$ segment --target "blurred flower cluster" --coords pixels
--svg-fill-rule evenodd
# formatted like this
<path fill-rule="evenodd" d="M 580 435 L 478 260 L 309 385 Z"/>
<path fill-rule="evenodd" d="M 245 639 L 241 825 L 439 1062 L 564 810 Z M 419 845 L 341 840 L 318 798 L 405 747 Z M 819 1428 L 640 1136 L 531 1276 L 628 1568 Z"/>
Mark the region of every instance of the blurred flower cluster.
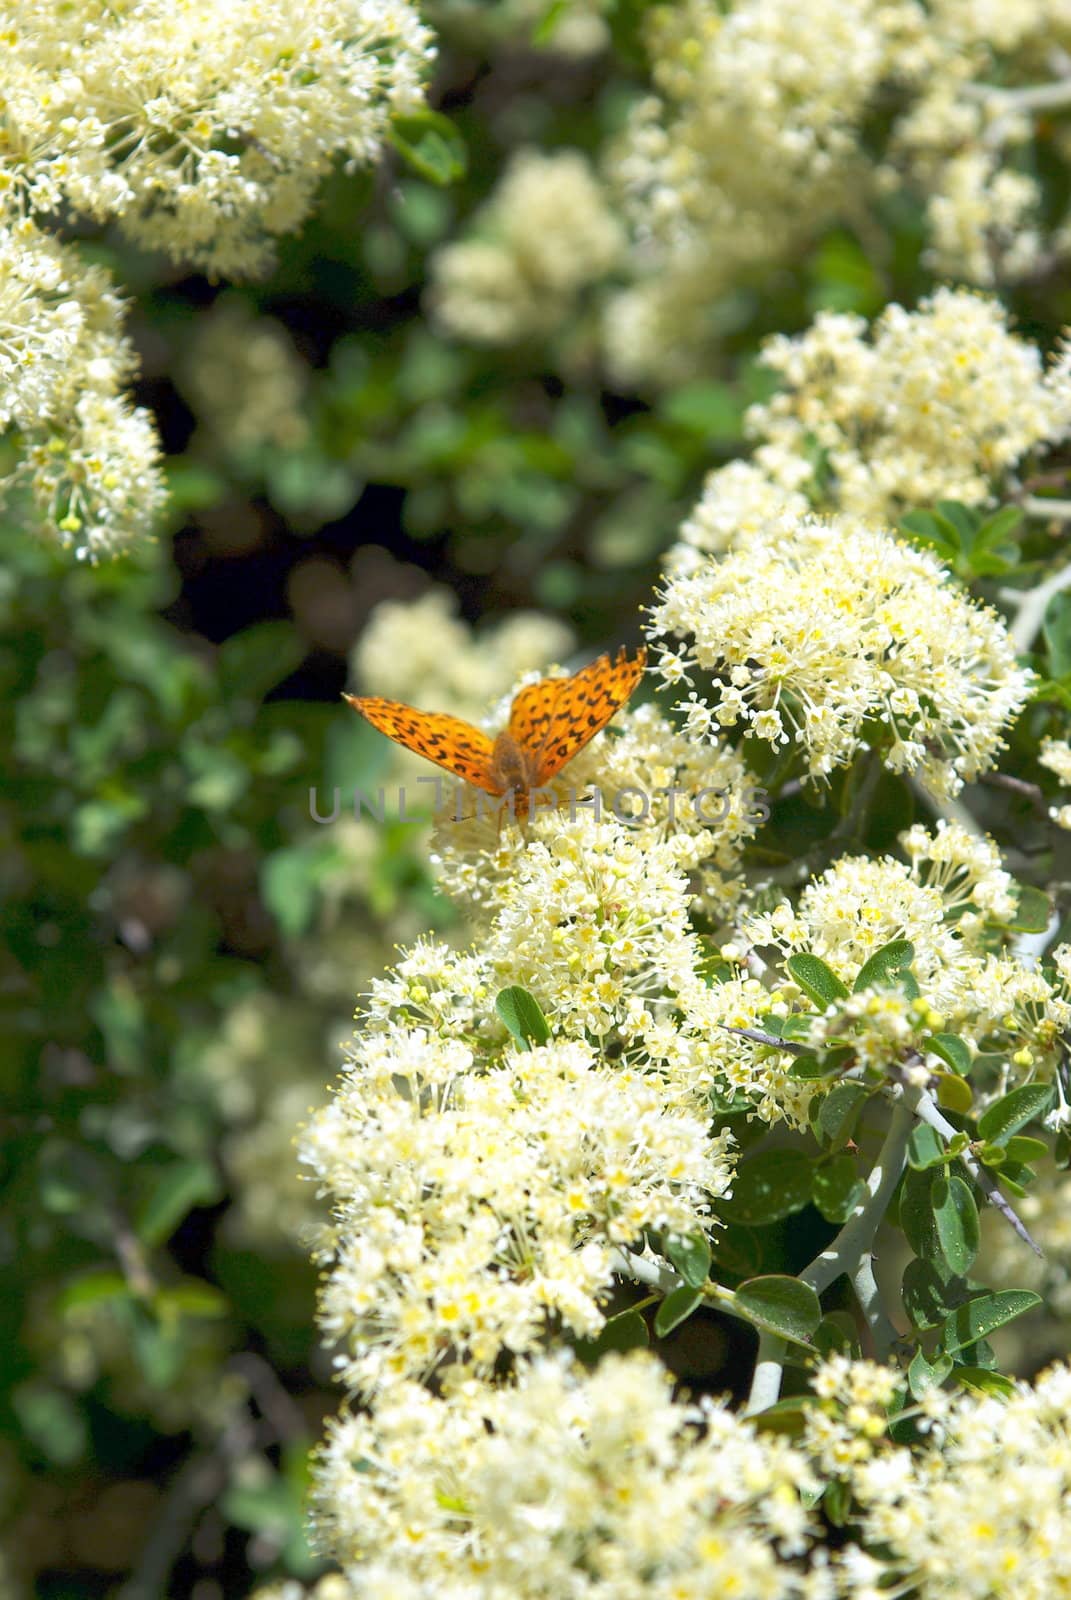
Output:
<path fill-rule="evenodd" d="M 95 557 L 151 532 L 165 496 L 157 437 L 148 411 L 132 406 L 125 392 L 137 362 L 121 327 L 121 303 L 104 269 L 85 266 L 75 243 L 60 241 L 45 230 L 61 212 L 115 224 L 133 244 L 230 276 L 262 272 L 271 261 L 271 241 L 297 227 L 310 210 L 317 187 L 337 158 L 362 166 L 377 158 L 391 113 L 419 104 L 431 37 L 408 0 L 322 0 L 298 14 L 275 4 L 240 6 L 196 0 L 178 6 L 87 4 L 67 7 L 21 0 L 3 18 L 0 118 L 0 429 L 13 431 L 19 460 L 5 487 L 28 484 L 41 525 L 80 555 Z"/>

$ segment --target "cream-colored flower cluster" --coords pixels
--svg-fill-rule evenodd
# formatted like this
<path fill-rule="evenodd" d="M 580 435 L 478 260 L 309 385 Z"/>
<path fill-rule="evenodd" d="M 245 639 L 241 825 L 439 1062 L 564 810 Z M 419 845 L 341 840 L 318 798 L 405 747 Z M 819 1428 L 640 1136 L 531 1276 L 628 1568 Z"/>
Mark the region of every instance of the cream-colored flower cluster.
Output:
<path fill-rule="evenodd" d="M 73 246 L 61 246 L 39 231 L 62 211 L 116 224 L 133 241 L 216 273 L 249 274 L 270 261 L 270 241 L 299 225 L 311 207 L 317 185 L 336 159 L 363 165 L 377 157 L 392 111 L 415 107 L 430 53 L 430 35 L 407 0 L 317 0 L 296 10 L 271 0 L 231 5 L 218 0 L 58 6 L 47 0 L 15 0 L 0 19 L 0 430 L 15 429 L 21 462 L 9 486 L 29 483 L 42 524 L 81 556 L 93 558 L 150 533 L 164 497 L 157 439 L 147 412 L 132 407 L 122 392 L 136 364 L 120 329 L 120 305 L 103 272 L 82 266 Z"/>
<path fill-rule="evenodd" d="M 781 378 L 780 390 L 768 403 L 750 408 L 745 427 L 756 443 L 752 460 L 733 462 L 708 474 L 700 501 L 683 525 L 668 560 L 673 571 L 694 568 L 703 554 L 717 554 L 749 539 L 784 512 L 802 513 L 808 508 L 845 512 L 891 524 L 909 508 L 948 499 L 979 507 L 991 502 L 1024 458 L 1064 442 L 1071 433 L 1071 366 L 1066 348 L 1047 368 L 1037 348 L 1009 330 L 1007 313 L 996 299 L 970 291 L 941 289 L 912 312 L 891 304 L 870 326 L 860 317 L 822 312 L 802 336 L 772 338 L 763 345 L 761 360 Z"/>
<path fill-rule="evenodd" d="M 363 692 L 425 706 L 432 691 L 444 710 L 469 720 L 484 718 L 490 706 L 510 689 L 516 680 L 572 652 L 575 636 L 564 622 L 537 612 L 515 612 L 476 634 L 459 616 L 456 595 L 436 586 L 414 600 L 380 601 L 362 631 L 352 657 L 353 676 Z"/>
<path fill-rule="evenodd" d="M 964 595 L 933 556 L 855 519 L 799 518 L 789 512 L 771 520 L 720 560 L 709 557 L 692 569 L 672 572 L 651 615 L 649 632 L 660 652 L 658 671 L 670 688 L 699 681 L 679 706 L 689 738 L 704 741 L 733 726 L 791 756 L 796 746 L 807 777 L 821 780 L 873 741 L 889 771 L 917 774 L 940 795 L 950 795 L 993 764 L 1004 743 L 1004 732 L 1025 703 L 1032 677 L 1018 665 L 1002 618 Z"/>
<path fill-rule="evenodd" d="M 994 1083 L 974 1086 L 979 1106 L 1020 1083 L 1036 1079 L 1057 1082 L 1062 1033 L 1071 1021 L 1071 997 L 1065 972 L 1071 952 L 1062 945 L 1054 955 L 1056 971 L 1050 979 L 1006 947 L 1017 900 L 994 843 L 943 821 L 931 832 L 917 825 L 900 837 L 905 860 L 844 856 L 805 886 L 795 907 L 786 898 L 766 909 L 741 915 L 741 936 L 760 949 L 775 948 L 784 959 L 803 950 L 820 958 L 849 988 L 872 955 L 892 941 L 908 940 L 914 948 L 911 966 L 922 996 L 913 1001 L 896 987 L 863 992 L 816 1019 L 814 1042 L 848 1024 L 861 1058 L 878 1068 L 916 1048 L 934 1070 L 943 1070 L 941 1059 L 927 1050 L 926 1036 L 950 1030 L 1001 1061 Z M 790 980 L 777 991 L 772 1011 L 783 1016 L 791 1006 L 795 987 Z"/>
<path fill-rule="evenodd" d="M 1033 450 L 1058 444 L 1071 434 L 1071 371 L 1066 350 L 1047 370 L 1036 347 L 1009 331 L 1007 311 L 995 299 L 967 291 L 942 289 L 912 312 L 890 304 L 869 329 L 863 318 L 823 312 L 802 337 L 774 337 L 763 347 L 762 360 L 781 377 L 781 391 L 766 405 L 751 409 L 747 429 L 759 441 L 754 461 L 774 483 L 853 514 L 892 521 L 912 504 L 928 505 L 941 498 L 983 506 L 1012 469 Z"/>
<path fill-rule="evenodd" d="M 732 1593 L 769 1600 L 863 1600 L 909 1589 L 923 1600 L 995 1600 L 1018 1594 L 1037 1600 L 1064 1593 L 1071 1579 L 1071 1559 L 1063 1532 L 1071 1483 L 1071 1368 L 1058 1364 L 1004 1397 L 932 1388 L 903 1408 L 901 1373 L 871 1361 L 834 1356 L 817 1365 L 797 1440 L 760 1429 L 719 1400 L 674 1398 L 668 1376 L 652 1355 L 608 1356 L 590 1373 L 566 1359 L 521 1361 L 511 1381 L 497 1387 L 461 1380 L 436 1396 L 416 1383 L 400 1382 L 368 1413 L 345 1413 L 332 1425 L 317 1466 L 314 1515 L 318 1539 L 343 1570 L 315 1593 L 324 1600 L 387 1600 L 398 1595 L 459 1600 L 704 1600 Z M 840 1485 L 846 1538 L 828 1553 L 810 1507 L 822 1484 Z M 915 1427 L 914 1443 L 893 1442 L 890 1422 Z M 269 1593 L 302 1600 L 294 1587 Z"/>
<path fill-rule="evenodd" d="M 164 497 L 157 438 L 148 412 L 132 406 L 122 392 L 134 369 L 134 356 L 121 331 L 122 305 L 104 270 L 84 264 L 72 246 L 62 245 L 27 219 L 4 218 L 0 211 L 0 435 L 12 429 L 22 448 L 15 471 L 0 487 L 5 497 L 25 484 L 31 488 L 43 521 L 60 541 L 84 556 L 111 550 L 148 531 Z"/>
<path fill-rule="evenodd" d="M 484 344 L 506 344 L 551 333 L 577 308 L 583 289 L 605 277 L 614 267 L 624 248 L 625 234 L 585 156 L 569 149 L 546 155 L 534 150 L 521 150 L 515 156 L 491 199 L 477 216 L 473 236 L 443 247 L 433 259 L 432 310 L 443 328 L 455 336 Z"/>
<path fill-rule="evenodd" d="M 720 331 L 720 303 L 727 292 L 782 264 L 833 222 L 865 227 L 885 194 L 906 192 L 920 196 L 927 209 L 931 265 L 943 274 L 986 287 L 1034 272 L 1067 250 L 1071 234 L 1065 224 L 1046 238 L 1034 159 L 1039 117 L 1068 103 L 1058 55 L 1071 39 L 1065 10 L 1047 0 L 971 8 L 955 0 L 852 0 L 808 5 L 804 27 L 797 0 L 688 0 L 684 5 L 655 8 L 648 33 L 654 92 L 638 104 L 612 166 L 633 218 L 632 283 L 608 308 L 607 339 L 611 360 L 623 379 L 671 381 L 698 369 Z"/>
<path fill-rule="evenodd" d="M 4 122 L 0 179 L 8 211 L 49 215 L 64 206 L 98 219 L 115 219 L 135 241 L 222 274 L 245 274 L 263 267 L 269 239 L 295 229 L 309 211 L 317 184 L 337 157 L 359 165 L 376 158 L 392 111 L 416 107 L 430 51 L 430 35 L 407 0 L 316 0 L 297 9 L 269 0 L 233 5 L 216 0 L 182 0 L 117 6 L 96 0 L 65 8 L 40 0 L 18 0 L 6 10 L 2 75 Z"/>
<path fill-rule="evenodd" d="M 294 450 L 308 438 L 308 421 L 304 410 L 310 370 L 300 358 L 285 327 L 272 317 L 257 315 L 250 304 L 235 292 L 222 295 L 208 312 L 195 318 L 190 347 L 185 354 L 178 381 L 197 415 L 200 440 L 211 450 L 251 464 L 267 452 Z"/>
<path fill-rule="evenodd" d="M 858 1528 L 863 1543 L 880 1553 L 887 1583 L 898 1579 L 929 1600 L 990 1600 L 1013 1595 L 1039 1600 L 1066 1592 L 1071 1582 L 1071 1549 L 1065 1536 L 1068 1499 L 1071 1495 L 1071 1368 L 1058 1364 L 1041 1375 L 1033 1386 L 1020 1383 L 1008 1399 L 931 1390 L 923 1398 L 932 1442 L 915 1451 L 889 1444 L 851 1470 L 851 1488 L 862 1509 Z"/>
<path fill-rule="evenodd" d="M 805 1499 L 816 1484 L 804 1453 L 780 1438 L 760 1433 L 721 1402 L 674 1400 L 668 1376 L 650 1355 L 607 1358 L 591 1373 L 559 1360 L 524 1365 L 509 1386 L 458 1385 L 441 1398 L 412 1383 L 396 1386 L 371 1416 L 345 1415 L 332 1428 L 317 1471 L 316 1512 L 321 1538 L 342 1566 L 355 1600 L 393 1600 L 397 1596 L 478 1600 L 691 1600 L 735 1593 L 753 1600 L 832 1600 L 833 1584 L 820 1565 L 807 1569 L 816 1529 Z"/>
<path fill-rule="evenodd" d="M 1071 788 L 1071 742 L 1048 737 L 1042 741 L 1038 757 L 1039 763 L 1056 774 L 1062 786 Z M 1057 825 L 1065 829 L 1071 829 L 1071 804 L 1065 803 L 1059 806 L 1051 807 L 1049 814 Z"/>
<path fill-rule="evenodd" d="M 639 1243 L 646 1228 L 684 1236 L 704 1225 L 711 1200 L 728 1189 L 731 1173 L 727 1134 L 710 1134 L 705 1116 L 673 1105 L 656 1078 L 601 1061 L 586 1043 L 557 1040 L 537 1049 L 480 1048 L 404 1023 L 363 1037 L 331 1105 L 317 1114 L 302 1138 L 302 1156 L 333 1203 L 322 1254 L 330 1264 L 321 1297 L 321 1325 L 350 1351 L 341 1366 L 347 1384 L 367 1396 L 381 1393 L 402 1378 L 423 1378 L 442 1366 L 487 1376 L 502 1353 L 522 1354 L 536 1348 L 552 1317 L 587 1338 L 600 1331 L 618 1249 Z"/>

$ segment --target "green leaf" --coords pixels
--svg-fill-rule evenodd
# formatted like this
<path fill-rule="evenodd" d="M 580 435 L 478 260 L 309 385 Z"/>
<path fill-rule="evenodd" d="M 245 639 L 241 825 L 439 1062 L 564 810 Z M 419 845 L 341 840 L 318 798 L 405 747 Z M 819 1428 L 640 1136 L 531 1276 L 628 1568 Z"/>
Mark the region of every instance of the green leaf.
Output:
<path fill-rule="evenodd" d="M 734 1220 L 752 1224 L 770 1224 L 802 1210 L 810 1202 L 813 1164 L 804 1152 L 793 1149 L 777 1149 L 761 1152 L 744 1160 L 737 1169 L 727 1210 Z"/>
<path fill-rule="evenodd" d="M 877 985 L 892 987 L 902 983 L 915 953 L 913 944 L 906 940 L 896 940 L 888 943 L 875 952 L 864 964 L 857 975 L 853 987 L 853 993 L 859 993 L 868 988 Z"/>
<path fill-rule="evenodd" d="M 67 1285 L 58 1298 L 57 1308 L 61 1314 L 109 1300 L 128 1300 L 131 1296 L 131 1291 L 126 1279 L 119 1273 L 103 1269 L 84 1272 Z"/>
<path fill-rule="evenodd" d="M 808 1412 L 818 1401 L 812 1393 L 781 1399 L 750 1417 L 749 1421 L 757 1430 L 794 1438 L 799 1437 L 804 1431 Z"/>
<path fill-rule="evenodd" d="M 789 1068 L 789 1076 L 800 1081 L 813 1081 L 828 1077 L 832 1070 L 828 1056 L 819 1057 L 813 1053 L 794 1057 Z"/>
<path fill-rule="evenodd" d="M 70 1467 L 83 1458 L 90 1441 L 85 1415 L 75 1400 L 61 1389 L 41 1380 L 32 1380 L 17 1387 L 11 1395 L 11 1404 L 23 1432 L 33 1445 L 57 1467 Z"/>
<path fill-rule="evenodd" d="M 916 1329 L 924 1330 L 938 1326 L 957 1308 L 968 1300 L 972 1292 L 962 1280 L 949 1273 L 942 1261 L 929 1262 L 917 1259 L 908 1262 L 903 1274 L 901 1294 L 905 1311 Z"/>
<path fill-rule="evenodd" d="M 229 1316 L 231 1307 L 227 1297 L 213 1285 L 197 1279 L 188 1278 L 179 1283 L 160 1290 L 153 1297 L 153 1307 L 162 1325 L 170 1320 L 186 1318 L 216 1320 Z"/>
<path fill-rule="evenodd" d="M 955 1381 L 973 1392 L 983 1396 L 1004 1399 L 1014 1396 L 1016 1389 L 1013 1381 L 1001 1373 L 974 1366 L 955 1366 L 952 1371 Z"/>
<path fill-rule="evenodd" d="M 924 1171 L 930 1168 L 945 1165 L 948 1159 L 945 1143 L 936 1130 L 927 1124 L 921 1123 L 915 1126 L 909 1138 L 907 1150 L 907 1158 L 909 1166 L 916 1171 Z"/>
<path fill-rule="evenodd" d="M 735 1290 L 734 1300 L 736 1307 L 754 1325 L 797 1343 L 808 1344 L 823 1318 L 820 1303 L 814 1289 L 796 1278 L 780 1275 L 767 1275 L 745 1281 Z"/>
<path fill-rule="evenodd" d="M 682 1237 L 670 1237 L 665 1241 L 664 1254 L 684 1279 L 685 1283 L 693 1288 L 701 1288 L 709 1277 L 712 1258 L 710 1241 L 705 1234 L 700 1233 Z"/>
<path fill-rule="evenodd" d="M 980 1294 L 960 1307 L 946 1320 L 942 1336 L 942 1345 L 950 1354 L 975 1343 L 1010 1321 L 1042 1304 L 1041 1296 L 1031 1291 L 1019 1290 L 1009 1290 Z"/>
<path fill-rule="evenodd" d="M 680 1286 L 669 1293 L 659 1307 L 654 1320 L 655 1336 L 664 1337 L 685 1321 L 702 1302 L 703 1298 L 702 1292 L 686 1284 Z"/>
<path fill-rule="evenodd" d="M 950 1270 L 958 1276 L 965 1276 L 976 1256 L 979 1246 L 979 1220 L 976 1206 L 969 1185 L 957 1175 L 947 1176 L 943 1174 L 937 1176 L 931 1190 L 937 1234 L 943 1257 Z"/>
<path fill-rule="evenodd" d="M 1005 543 L 1023 521 L 1024 515 L 1022 508 L 1015 506 L 1007 506 L 999 509 L 988 517 L 977 530 L 974 536 L 973 548 L 974 552 L 993 549 Z"/>
<path fill-rule="evenodd" d="M 935 1222 L 932 1189 L 937 1176 L 933 1170 L 921 1171 L 909 1169 L 905 1175 L 900 1192 L 899 1215 L 900 1224 L 914 1253 L 922 1260 L 932 1262 L 943 1262 L 944 1258 Z"/>
<path fill-rule="evenodd" d="M 923 510 L 913 510 L 900 519 L 899 531 L 916 544 L 931 548 L 940 558 L 950 565 L 954 564 L 960 553 L 960 541 L 957 529 L 946 519 L 932 512 Z"/>
<path fill-rule="evenodd" d="M 923 1350 L 919 1349 L 915 1354 L 908 1368 L 908 1380 L 911 1396 L 918 1401 L 928 1390 L 941 1385 L 946 1380 L 953 1368 L 952 1358 L 945 1353 L 939 1352 L 935 1354 L 935 1359 L 931 1362 Z"/>
<path fill-rule="evenodd" d="M 1007 1140 L 1006 1151 L 1008 1160 L 1017 1163 L 1027 1163 L 1047 1157 L 1049 1151 L 1048 1146 L 1044 1140 L 1024 1135 L 1013 1135 Z"/>
<path fill-rule="evenodd" d="M 861 1354 L 859 1335 L 854 1319 L 848 1312 L 841 1310 L 826 1312 L 813 1338 L 814 1349 L 822 1357 L 837 1353 L 846 1354 L 856 1358 Z"/>
<path fill-rule="evenodd" d="M 1032 1083 L 1024 1085 L 1012 1091 L 989 1107 L 978 1121 L 977 1136 L 996 1145 L 1005 1145 L 1010 1137 L 1047 1110 L 1053 1097 L 1052 1085 Z"/>
<path fill-rule="evenodd" d="M 264 902 L 286 938 L 296 938 L 310 929 L 320 903 L 323 886 L 340 865 L 340 859 L 331 839 L 314 836 L 294 845 L 280 849 L 262 859 L 260 870 L 260 889 Z"/>
<path fill-rule="evenodd" d="M 841 1225 L 850 1216 L 863 1192 L 864 1186 L 858 1175 L 855 1161 L 849 1153 L 841 1153 L 813 1168 L 812 1201 L 825 1220 Z"/>
<path fill-rule="evenodd" d="M 934 513 L 956 529 L 961 547 L 965 551 L 972 551 L 980 521 L 978 514 L 970 508 L 959 502 L 948 500 L 940 500 L 935 503 Z"/>
<path fill-rule="evenodd" d="M 467 151 L 459 130 L 448 117 L 428 108 L 392 118 L 389 134 L 390 141 L 412 168 L 427 180 L 441 187 L 454 183 L 465 176 L 468 164 Z"/>
<path fill-rule="evenodd" d="M 1009 929 L 1018 932 L 1037 933 L 1044 932 L 1048 925 L 1052 915 L 1052 902 L 1049 896 L 1039 889 L 1030 885 L 1020 885 L 1016 909 L 1010 921 L 1006 924 Z"/>
<path fill-rule="evenodd" d="M 823 1098 L 816 1114 L 816 1127 L 819 1138 L 828 1146 L 836 1150 L 846 1144 L 854 1129 L 859 1113 L 869 1097 L 869 1091 L 861 1084 L 849 1081 L 835 1085 Z"/>
<path fill-rule="evenodd" d="M 970 1084 L 963 1078 L 951 1072 L 935 1074 L 936 1092 L 937 1102 L 942 1109 L 964 1114 L 970 1111 L 974 1102 L 974 1095 Z"/>
<path fill-rule="evenodd" d="M 154 1246 L 164 1243 L 195 1206 L 217 1202 L 222 1191 L 219 1178 L 215 1170 L 206 1160 L 178 1161 L 155 1175 L 150 1193 L 141 1206 L 136 1219 L 136 1231 L 141 1241 Z"/>
<path fill-rule="evenodd" d="M 546 1044 L 550 1038 L 550 1028 L 538 1003 L 528 991 L 519 986 L 510 986 L 500 991 L 495 1002 L 496 1011 L 510 1033 L 523 1049 Z"/>
<path fill-rule="evenodd" d="M 967 1076 L 970 1071 L 973 1057 L 970 1048 L 966 1041 L 957 1035 L 946 1033 L 940 1033 L 930 1036 L 925 1043 L 925 1049 L 937 1055 L 959 1076 Z"/>
<path fill-rule="evenodd" d="M 812 1002 L 824 1009 L 848 997 L 849 991 L 843 983 L 821 959 L 807 952 L 800 952 L 789 957 L 786 964 L 788 972 Z"/>
<path fill-rule="evenodd" d="M 282 621 L 268 621 L 246 628 L 220 644 L 218 655 L 219 682 L 223 696 L 258 703 L 267 692 L 285 679 L 301 662 L 305 654 L 305 647 L 292 624 Z"/>

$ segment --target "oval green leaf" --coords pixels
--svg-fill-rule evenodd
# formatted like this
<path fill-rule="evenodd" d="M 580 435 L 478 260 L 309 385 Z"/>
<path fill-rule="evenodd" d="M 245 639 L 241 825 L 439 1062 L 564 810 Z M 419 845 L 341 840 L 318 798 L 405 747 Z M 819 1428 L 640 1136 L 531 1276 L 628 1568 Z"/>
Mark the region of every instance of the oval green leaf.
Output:
<path fill-rule="evenodd" d="M 746 1280 L 734 1293 L 735 1308 L 757 1327 L 798 1343 L 807 1344 L 823 1319 L 820 1302 L 813 1288 L 796 1278 L 779 1275 L 768 1275 Z"/>
<path fill-rule="evenodd" d="M 943 1257 L 950 1270 L 958 1276 L 965 1276 L 977 1255 L 980 1240 L 978 1213 L 970 1188 L 960 1176 L 939 1174 L 930 1189 L 938 1240 Z"/>
<path fill-rule="evenodd" d="M 524 1049 L 537 1045 L 546 1044 L 550 1037 L 549 1025 L 538 1003 L 528 991 L 519 986 L 510 986 L 500 991 L 495 1002 L 496 1011 L 510 1033 Z"/>
<path fill-rule="evenodd" d="M 813 1164 L 804 1152 L 792 1149 L 777 1149 L 762 1152 L 743 1161 L 737 1170 L 727 1211 L 734 1220 L 754 1225 L 770 1224 L 802 1210 L 811 1198 Z"/>
<path fill-rule="evenodd" d="M 942 1335 L 942 1345 L 950 1354 L 987 1337 L 993 1331 L 1042 1303 L 1041 1296 L 1031 1291 L 1021 1290 L 1007 1290 L 977 1296 L 958 1308 L 946 1321 Z"/>
<path fill-rule="evenodd" d="M 1053 1097 L 1052 1085 L 1031 1083 L 1011 1091 L 987 1109 L 978 1122 L 977 1131 L 979 1137 L 991 1143 L 1002 1145 L 1014 1134 L 1047 1110 Z"/>
<path fill-rule="evenodd" d="M 705 1234 L 695 1234 L 685 1237 L 676 1237 L 665 1240 L 665 1255 L 682 1276 L 686 1284 L 694 1288 L 702 1288 L 709 1276 L 712 1258 L 711 1245 Z"/>
<path fill-rule="evenodd" d="M 915 953 L 913 944 L 906 940 L 896 940 L 888 943 L 875 952 L 860 969 L 853 985 L 853 993 L 859 993 L 868 988 L 877 985 L 891 987 L 903 982 Z"/>
<path fill-rule="evenodd" d="M 669 1293 L 659 1307 L 654 1320 L 654 1329 L 657 1337 L 664 1337 L 685 1321 L 702 1302 L 702 1292 L 686 1284 L 678 1287 Z"/>
<path fill-rule="evenodd" d="M 801 952 L 789 957 L 786 966 L 793 979 L 815 1004 L 824 1009 L 848 997 L 849 991 L 844 984 L 821 959 L 807 952 Z"/>

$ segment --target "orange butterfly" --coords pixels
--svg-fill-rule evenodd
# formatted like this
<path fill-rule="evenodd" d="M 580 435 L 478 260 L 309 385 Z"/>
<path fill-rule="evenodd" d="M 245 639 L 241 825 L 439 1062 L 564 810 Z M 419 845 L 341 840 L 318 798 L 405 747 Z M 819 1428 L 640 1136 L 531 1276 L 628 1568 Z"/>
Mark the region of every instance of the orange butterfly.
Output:
<path fill-rule="evenodd" d="M 494 739 L 466 721 L 446 714 L 421 711 L 406 704 L 376 697 L 343 696 L 364 718 L 395 741 L 491 795 L 514 798 L 518 814 L 527 815 L 530 794 L 550 782 L 630 698 L 643 673 L 647 655 L 643 647 L 631 661 L 622 646 L 615 659 L 605 654 L 570 677 L 546 678 L 519 691 L 512 703 L 508 726 Z"/>

